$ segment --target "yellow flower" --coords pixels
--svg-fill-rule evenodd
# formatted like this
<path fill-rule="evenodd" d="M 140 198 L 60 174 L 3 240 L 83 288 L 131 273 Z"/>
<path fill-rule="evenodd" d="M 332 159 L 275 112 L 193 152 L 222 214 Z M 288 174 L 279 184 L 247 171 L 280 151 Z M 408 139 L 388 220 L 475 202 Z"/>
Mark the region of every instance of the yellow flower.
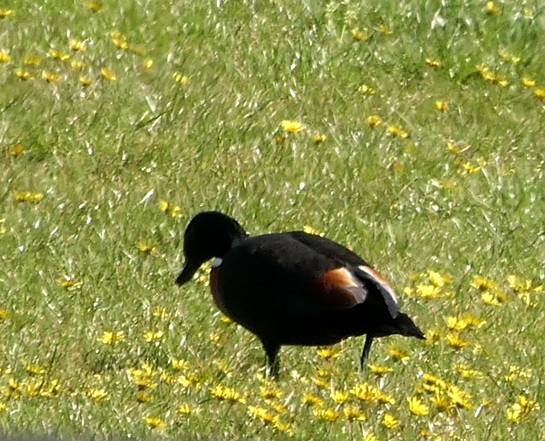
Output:
<path fill-rule="evenodd" d="M 46 369 L 43 367 L 37 364 L 30 363 L 26 361 L 22 362 L 26 371 L 31 374 L 36 375 L 42 375 L 46 373 Z"/>
<path fill-rule="evenodd" d="M 540 406 L 538 402 L 529 399 L 524 395 L 520 395 L 517 399 L 507 410 L 507 419 L 514 423 L 519 423 L 527 420 L 531 413 L 540 409 Z"/>
<path fill-rule="evenodd" d="M 545 88 L 535 88 L 534 91 L 534 95 L 539 98 L 541 99 L 545 99 Z"/>
<path fill-rule="evenodd" d="M 42 61 L 42 58 L 39 56 L 32 54 L 28 54 L 24 56 L 23 60 L 23 64 L 27 65 L 31 65 L 36 66 L 40 65 Z"/>
<path fill-rule="evenodd" d="M 434 396 L 431 397 L 430 401 L 439 412 L 450 413 L 450 411 L 456 406 L 442 393 L 437 392 Z"/>
<path fill-rule="evenodd" d="M 70 58 L 70 55 L 61 51 L 51 48 L 48 50 L 48 54 L 49 54 L 51 58 L 56 59 L 62 61 L 64 61 Z"/>
<path fill-rule="evenodd" d="M 74 51 L 86 51 L 86 47 L 83 41 L 75 39 L 70 39 L 69 44 L 70 49 Z"/>
<path fill-rule="evenodd" d="M 155 244 L 148 242 L 143 241 L 139 241 L 136 245 L 139 250 L 143 253 L 147 253 L 147 254 L 151 253 L 156 250 L 157 246 Z"/>
<path fill-rule="evenodd" d="M 108 392 L 103 388 L 100 389 L 96 388 L 87 388 L 86 393 L 87 397 L 96 403 L 100 403 L 108 399 Z"/>
<path fill-rule="evenodd" d="M 393 34 L 393 32 L 388 26 L 381 24 L 379 27 L 379 32 L 383 34 L 384 35 L 388 36 Z"/>
<path fill-rule="evenodd" d="M 364 436 L 362 441 L 377 441 L 377 439 L 375 435 L 371 432 L 366 432 Z"/>
<path fill-rule="evenodd" d="M 464 378 L 475 378 L 480 377 L 482 376 L 481 372 L 478 371 L 474 369 L 471 369 L 467 364 L 463 363 L 457 363 L 459 364 L 455 364 L 452 368 L 453 371 L 458 373 Z"/>
<path fill-rule="evenodd" d="M 2 412 L 7 410 L 8 408 L 6 404 L 1 402 L 0 403 L 0 413 L 2 413 Z"/>
<path fill-rule="evenodd" d="M 499 306 L 506 302 L 508 299 L 507 295 L 502 291 L 496 290 L 491 291 L 486 291 L 481 294 L 481 297 L 484 303 L 491 306 Z"/>
<path fill-rule="evenodd" d="M 102 67 L 100 71 L 102 77 L 110 81 L 115 81 L 118 79 L 117 78 L 114 72 L 108 68 L 104 67 Z"/>
<path fill-rule="evenodd" d="M 414 396 L 412 397 L 408 397 L 407 400 L 409 404 L 409 411 L 413 414 L 417 416 L 425 416 L 429 414 L 429 410 L 428 406 L 424 404 L 420 398 Z"/>
<path fill-rule="evenodd" d="M 456 349 L 460 349 L 468 346 L 469 344 L 470 343 L 465 340 L 464 340 L 457 335 L 452 333 L 448 333 L 446 336 L 447 343 L 452 347 Z"/>
<path fill-rule="evenodd" d="M 44 194 L 40 192 L 32 193 L 34 192 L 24 191 L 15 191 L 14 193 L 14 197 L 17 202 L 31 202 L 35 203 L 39 202 L 44 198 Z"/>
<path fill-rule="evenodd" d="M 314 409 L 313 412 L 314 416 L 320 419 L 333 422 L 337 420 L 340 416 L 340 414 L 334 409 L 329 408 L 331 409 Z"/>
<path fill-rule="evenodd" d="M 153 59 L 149 58 L 147 59 L 146 59 L 142 62 L 142 66 L 144 70 L 150 70 L 153 66 Z"/>
<path fill-rule="evenodd" d="M 14 71 L 17 76 L 19 79 L 25 81 L 34 79 L 32 78 L 34 77 L 30 74 L 31 73 L 20 68 Z"/>
<path fill-rule="evenodd" d="M 194 412 L 196 410 L 193 408 L 188 404 L 184 403 L 185 404 L 178 405 L 176 408 L 176 413 L 183 415 L 188 415 Z"/>
<path fill-rule="evenodd" d="M 0 50 L 0 63 L 5 63 L 10 61 L 11 60 L 11 56 L 6 52 L 2 50 Z"/>
<path fill-rule="evenodd" d="M 253 406 L 249 405 L 248 408 L 248 412 L 252 418 L 259 419 L 266 422 L 271 423 L 275 420 L 275 416 L 266 409 L 262 407 Z"/>
<path fill-rule="evenodd" d="M 154 429 L 162 430 L 166 428 L 166 424 L 159 418 L 154 416 L 146 416 L 142 419 L 147 425 Z"/>
<path fill-rule="evenodd" d="M 318 356 L 326 360 L 334 359 L 340 355 L 339 351 L 333 347 L 324 347 L 326 348 L 321 348 L 317 349 Z"/>
<path fill-rule="evenodd" d="M 350 421 L 363 421 L 367 418 L 366 417 L 364 413 L 360 407 L 352 405 L 349 405 L 344 407 L 342 412 L 345 418 Z"/>
<path fill-rule="evenodd" d="M 10 314 L 6 309 L 0 308 L 0 320 L 7 320 L 10 316 Z"/>
<path fill-rule="evenodd" d="M 309 225 L 304 225 L 303 228 L 303 230 L 305 233 L 319 236 L 323 237 L 325 233 L 321 231 L 316 229 Z"/>
<path fill-rule="evenodd" d="M 189 82 L 189 78 L 181 73 L 177 71 L 176 71 L 172 76 L 175 82 L 177 82 L 183 85 L 187 84 Z"/>
<path fill-rule="evenodd" d="M 366 121 L 369 126 L 374 127 L 375 127 L 381 124 L 382 123 L 382 119 L 379 116 L 375 115 L 371 115 L 367 117 Z"/>
<path fill-rule="evenodd" d="M 143 336 L 147 343 L 157 343 L 161 342 L 164 336 L 164 332 L 160 330 L 148 330 L 143 333 Z"/>
<path fill-rule="evenodd" d="M 102 8 L 102 6 L 100 2 L 94 1 L 90 1 L 85 3 L 85 7 L 93 12 L 99 12 Z"/>
<path fill-rule="evenodd" d="M 383 418 L 382 423 L 386 428 L 391 429 L 395 429 L 399 427 L 400 423 L 393 415 L 389 413 L 385 413 Z"/>
<path fill-rule="evenodd" d="M 526 87 L 531 88 L 536 86 L 536 81 L 530 77 L 524 76 L 522 79 L 522 84 Z"/>
<path fill-rule="evenodd" d="M 112 345 L 117 342 L 125 340 L 124 339 L 124 331 L 104 331 L 101 337 L 98 338 L 101 342 L 108 345 Z"/>
<path fill-rule="evenodd" d="M 375 90 L 375 89 L 371 87 L 366 85 L 367 84 L 362 84 L 358 89 L 358 91 L 364 95 L 374 95 L 376 91 Z"/>
<path fill-rule="evenodd" d="M 83 86 L 87 86 L 91 84 L 91 79 L 86 75 L 82 75 L 79 77 L 79 81 Z"/>
<path fill-rule="evenodd" d="M 437 100 L 436 102 L 435 100 L 435 105 L 438 111 L 443 111 L 447 110 L 448 106 L 448 104 L 447 103 L 443 101 Z"/>
<path fill-rule="evenodd" d="M 492 289 L 494 289 L 498 286 L 492 280 L 479 275 L 475 275 L 477 276 L 474 276 L 472 281 L 470 285 L 473 287 L 482 291 L 486 291 Z"/>
<path fill-rule="evenodd" d="M 344 403 L 349 399 L 349 395 L 346 391 L 336 390 L 331 393 L 331 397 L 335 403 L 339 404 L 343 404 Z"/>
<path fill-rule="evenodd" d="M 297 121 L 289 120 L 284 120 L 282 121 L 281 122 L 281 126 L 284 131 L 288 133 L 297 133 L 301 131 L 303 127 L 301 123 Z"/>
<path fill-rule="evenodd" d="M 492 1 L 488 1 L 486 4 L 485 10 L 487 14 L 491 15 L 496 14 L 499 12 L 500 12 L 500 8 Z"/>
<path fill-rule="evenodd" d="M 221 385 L 218 385 L 210 389 L 211 394 L 217 399 L 232 402 L 236 402 L 245 403 L 245 399 L 243 395 L 232 388 Z"/>
<path fill-rule="evenodd" d="M 450 399 L 453 405 L 459 408 L 465 409 L 469 409 L 472 407 L 471 400 L 471 396 L 466 392 L 461 389 L 458 386 L 450 384 L 447 391 L 447 395 Z"/>
<path fill-rule="evenodd" d="M 393 369 L 385 366 L 382 366 L 369 363 L 367 366 L 373 374 L 378 375 L 376 376 L 381 376 L 387 373 L 392 372 L 393 372 Z"/>
<path fill-rule="evenodd" d="M 443 274 L 440 273 L 432 270 L 428 270 L 427 273 L 430 282 L 434 285 L 439 288 L 441 288 L 446 285 L 451 285 L 452 283 L 452 279 L 449 275 Z"/>
<path fill-rule="evenodd" d="M 170 214 L 173 217 L 181 217 L 181 207 L 177 205 L 172 204 L 164 200 L 159 201 L 159 206 L 160 210 L 166 214 Z"/>
<path fill-rule="evenodd" d="M 403 139 L 408 138 L 409 134 L 399 126 L 392 124 L 387 127 L 387 129 L 393 136 L 398 137 Z"/>
<path fill-rule="evenodd" d="M 50 83 L 54 83 L 59 81 L 60 77 L 58 74 L 52 71 L 47 70 L 43 70 L 41 75 L 43 79 Z"/>
<path fill-rule="evenodd" d="M 428 57 L 424 59 L 426 63 L 427 64 L 432 67 L 440 67 L 442 66 L 442 62 L 439 60 Z"/>
<path fill-rule="evenodd" d="M 14 14 L 14 10 L 8 9 L 0 8 L 0 19 L 1 19 L 15 15 Z"/>
<path fill-rule="evenodd" d="M 123 50 L 127 50 L 129 47 L 128 43 L 126 40 L 126 36 L 116 31 L 113 31 L 110 33 L 110 37 L 113 44 L 118 48 Z"/>
<path fill-rule="evenodd" d="M 18 143 L 16 144 L 15 144 L 10 148 L 9 153 L 14 158 L 19 156 L 23 153 L 25 149 L 23 144 Z"/>
<path fill-rule="evenodd" d="M 317 134 L 313 136 L 313 141 L 318 144 L 321 143 L 322 143 L 327 139 L 326 135 L 322 134 Z"/>
<path fill-rule="evenodd" d="M 409 360 L 409 355 L 407 351 L 401 349 L 395 345 L 391 344 L 388 348 L 388 354 L 394 361 L 398 361 L 405 362 Z"/>
<path fill-rule="evenodd" d="M 304 393 L 302 399 L 302 403 L 305 405 L 310 407 L 314 406 L 318 406 L 319 407 L 323 405 L 323 400 L 320 398 L 312 394 L 308 393 Z"/>
<path fill-rule="evenodd" d="M 365 41 L 368 37 L 368 36 L 367 32 L 358 30 L 359 29 L 352 29 L 351 32 L 352 37 L 357 41 Z"/>
<path fill-rule="evenodd" d="M 82 282 L 78 280 L 73 277 L 69 277 L 65 276 L 66 277 L 57 280 L 58 285 L 63 288 L 70 290 L 80 289 L 83 285 L 83 282 Z"/>

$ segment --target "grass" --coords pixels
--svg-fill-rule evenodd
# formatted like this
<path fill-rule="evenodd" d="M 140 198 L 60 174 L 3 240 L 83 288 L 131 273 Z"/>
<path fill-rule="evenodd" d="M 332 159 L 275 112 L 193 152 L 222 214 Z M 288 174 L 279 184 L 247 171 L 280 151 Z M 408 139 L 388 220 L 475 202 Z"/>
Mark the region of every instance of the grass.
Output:
<path fill-rule="evenodd" d="M 542 341 L 545 229 L 543 126 L 545 111 L 544 11 L 539 2 L 458 2 L 438 7 L 436 2 L 278 1 L 160 2 L 123 0 L 100 3 L 67 0 L 15 1 L 0 4 L 0 177 L 4 184 L 0 189 L 0 430 L 76 437 L 159 439 L 504 439 L 538 439 L 545 436 Z M 367 373 L 357 371 L 361 339 L 351 339 L 328 350 L 285 347 L 281 354 L 283 377 L 274 384 L 263 378 L 264 355 L 256 339 L 236 325 L 225 322 L 212 304 L 203 271 L 195 284 L 179 289 L 172 283 L 181 263 L 181 234 L 189 218 L 202 209 L 220 209 L 235 217 L 253 234 L 309 227 L 353 248 L 391 280 L 402 298 L 403 307 L 429 335 L 426 343 L 391 336 L 375 345 Z M 282 120 L 301 124 L 301 130 L 284 131 Z"/>

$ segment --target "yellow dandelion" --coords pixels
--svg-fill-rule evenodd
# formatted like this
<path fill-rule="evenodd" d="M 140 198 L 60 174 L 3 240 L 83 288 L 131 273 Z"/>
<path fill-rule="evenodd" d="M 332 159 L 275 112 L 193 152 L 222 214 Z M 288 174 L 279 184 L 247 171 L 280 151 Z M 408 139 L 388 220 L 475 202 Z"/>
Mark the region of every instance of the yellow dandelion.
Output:
<path fill-rule="evenodd" d="M 363 41 L 367 40 L 368 36 L 367 32 L 358 30 L 359 29 L 352 29 L 351 32 L 352 37 L 357 41 Z"/>
<path fill-rule="evenodd" d="M 379 32 L 383 34 L 384 35 L 389 36 L 393 34 L 393 31 L 387 26 L 383 24 L 382 23 L 379 27 Z"/>
<path fill-rule="evenodd" d="M 439 288 L 441 288 L 445 286 L 446 285 L 451 285 L 452 283 L 452 279 L 449 275 L 443 274 L 440 273 L 432 270 L 428 270 L 427 272 L 427 276 L 430 282 L 435 286 Z"/>
<path fill-rule="evenodd" d="M 91 80 L 89 76 L 85 75 L 81 75 L 79 78 L 79 83 L 80 81 L 81 85 L 85 86 L 85 87 L 90 85 L 92 81 Z"/>
<path fill-rule="evenodd" d="M 39 202 L 44 198 L 44 194 L 40 192 L 19 191 L 15 191 L 14 193 L 14 197 L 17 202 L 30 202 L 35 203 Z"/>
<path fill-rule="evenodd" d="M 308 234 L 324 237 L 325 233 L 309 225 L 304 225 L 303 227 L 303 231 Z"/>
<path fill-rule="evenodd" d="M 535 88 L 534 90 L 534 94 L 537 98 L 544 99 L 545 99 L 545 88 Z"/>
<path fill-rule="evenodd" d="M 9 319 L 10 315 L 10 314 L 6 309 L 0 308 L 0 320 L 5 320 Z M 1 373 L 1 368 L 0 371 Z"/>
<path fill-rule="evenodd" d="M 259 419 L 266 422 L 271 423 L 274 421 L 275 417 L 276 416 L 266 409 L 262 407 L 260 407 L 249 405 L 248 408 L 248 412 L 252 418 Z"/>
<path fill-rule="evenodd" d="M 436 99 L 435 104 L 437 110 L 442 112 L 448 109 L 448 105 L 449 104 L 443 101 L 437 100 Z"/>
<path fill-rule="evenodd" d="M 485 9 L 486 13 L 490 15 L 492 15 L 496 14 L 500 12 L 500 8 L 492 1 L 488 1 L 486 4 Z"/>
<path fill-rule="evenodd" d="M 16 69 L 14 72 L 20 80 L 26 81 L 34 79 L 30 72 L 23 70 L 25 69 L 18 68 L 20 69 Z"/>
<path fill-rule="evenodd" d="M 102 388 L 98 389 L 99 388 L 88 388 L 85 393 L 88 398 L 92 401 L 98 404 L 108 399 L 108 393 L 106 389 Z"/>
<path fill-rule="evenodd" d="M 314 406 L 321 407 L 324 403 L 322 399 L 312 394 L 308 393 L 303 393 L 302 399 L 302 403 L 306 406 L 312 407 Z"/>
<path fill-rule="evenodd" d="M 195 409 L 188 404 L 186 403 L 182 404 L 181 404 L 176 407 L 176 413 L 180 414 L 181 415 L 189 415 L 192 413 L 194 413 Z"/>
<path fill-rule="evenodd" d="M 127 50 L 129 48 L 129 44 L 126 40 L 126 36 L 116 31 L 112 31 L 111 33 L 110 31 L 110 37 L 113 44 L 118 48 L 123 50 Z"/>
<path fill-rule="evenodd" d="M 382 124 L 382 120 L 379 116 L 375 115 L 371 115 L 366 118 L 366 120 L 367 124 L 371 127 L 375 127 L 381 124 Z"/>
<path fill-rule="evenodd" d="M 505 292 L 498 290 L 491 291 L 486 291 L 481 294 L 481 298 L 486 305 L 493 306 L 499 306 L 505 303 L 508 299 L 507 295 Z"/>
<path fill-rule="evenodd" d="M 185 75 L 184 75 L 180 72 L 177 71 L 173 73 L 172 77 L 174 80 L 174 81 L 183 85 L 187 84 L 189 82 L 189 78 Z"/>
<path fill-rule="evenodd" d="M 429 57 L 428 56 L 425 60 L 426 64 L 427 64 L 432 67 L 439 68 L 437 67 L 442 67 L 442 63 L 440 60 Z"/>
<path fill-rule="evenodd" d="M 173 217 L 181 217 L 181 207 L 177 205 L 172 204 L 167 201 L 163 200 L 162 200 L 160 201 L 159 202 L 159 207 L 160 209 L 163 213 L 171 215 Z"/>
<path fill-rule="evenodd" d="M 282 121 L 281 122 L 281 126 L 284 131 L 288 133 L 297 133 L 301 131 L 303 127 L 301 123 L 297 121 L 291 120 L 284 120 Z"/>
<path fill-rule="evenodd" d="M 102 6 L 100 2 L 94 1 L 90 1 L 85 3 L 85 8 L 93 12 L 99 12 L 102 8 Z"/>
<path fill-rule="evenodd" d="M 449 400 L 445 394 L 441 393 L 437 393 L 430 398 L 431 403 L 439 412 L 448 413 L 452 412 L 450 411 L 455 408 L 455 404 L 453 404 L 451 400 Z"/>
<path fill-rule="evenodd" d="M 334 409 L 329 408 L 327 409 L 314 409 L 313 412 L 314 416 L 319 419 L 332 422 L 337 420 L 340 416 L 339 412 Z"/>
<path fill-rule="evenodd" d="M 338 404 L 342 404 L 346 402 L 349 398 L 349 394 L 347 392 L 340 390 L 334 390 L 336 391 L 332 391 L 331 396 L 332 400 L 336 403 Z"/>
<path fill-rule="evenodd" d="M 399 427 L 400 423 L 391 413 L 385 413 L 383 418 L 382 421 L 383 426 L 384 426 L 388 429 L 395 429 Z"/>
<path fill-rule="evenodd" d="M 470 409 L 472 406 L 471 399 L 471 395 L 455 385 L 450 385 L 447 391 L 447 395 L 450 399 L 453 405 L 459 408 L 464 409 Z"/>
<path fill-rule="evenodd" d="M 117 342 L 123 341 L 125 337 L 124 331 L 104 331 L 102 335 L 98 338 L 98 340 L 105 344 L 109 345 L 113 345 Z"/>
<path fill-rule="evenodd" d="M 390 124 L 392 125 L 388 125 L 387 129 L 390 134 L 395 137 L 398 137 L 403 139 L 408 138 L 409 134 L 399 126 L 398 125 Z"/>
<path fill-rule="evenodd" d="M 243 395 L 234 389 L 232 388 L 221 385 L 217 385 L 210 389 L 212 396 L 219 400 L 227 401 L 232 402 L 236 402 L 245 403 L 245 399 Z"/>
<path fill-rule="evenodd" d="M 155 251 L 157 247 L 156 244 L 150 242 L 144 241 L 141 241 L 137 242 L 136 247 L 143 253 L 149 254 Z"/>
<path fill-rule="evenodd" d="M 36 66 L 40 65 L 42 61 L 42 57 L 32 54 L 26 54 L 23 59 L 23 64 L 28 65 Z"/>
<path fill-rule="evenodd" d="M 376 91 L 375 90 L 375 89 L 365 84 L 362 84 L 358 89 L 359 92 L 364 95 L 374 95 Z"/>
<path fill-rule="evenodd" d="M 14 14 L 14 10 L 2 8 L 0 8 L 0 19 L 1 19 L 13 16 Z"/>
<path fill-rule="evenodd" d="M 454 365 L 453 365 L 452 369 L 453 371 L 458 373 L 464 378 L 468 379 L 469 378 L 478 378 L 482 376 L 481 372 L 477 370 L 470 368 L 467 364 L 463 363 L 459 363 Z"/>
<path fill-rule="evenodd" d="M 317 144 L 323 143 L 327 139 L 326 135 L 322 134 L 317 134 L 313 136 L 313 141 Z"/>
<path fill-rule="evenodd" d="M 457 349 L 461 349 L 467 347 L 470 343 L 460 337 L 456 334 L 452 333 L 448 333 L 445 338 L 446 338 L 447 342 L 452 348 Z"/>
<path fill-rule="evenodd" d="M 62 278 L 57 280 L 57 283 L 59 286 L 68 290 L 72 290 L 79 289 L 83 286 L 83 282 L 73 277 L 70 277 L 66 276 Z"/>
<path fill-rule="evenodd" d="M 343 407 L 342 411 L 343 417 L 350 421 L 363 421 L 366 419 L 366 415 L 360 407 L 352 405 L 348 405 Z"/>
<path fill-rule="evenodd" d="M 324 347 L 326 348 L 321 348 L 317 349 L 317 354 L 322 358 L 326 360 L 334 359 L 340 355 L 339 351 L 333 347 Z"/>
<path fill-rule="evenodd" d="M 2 402 L 0 402 L 0 413 L 2 413 L 2 412 L 7 410 L 8 408 L 6 404 Z"/>
<path fill-rule="evenodd" d="M 11 59 L 11 57 L 8 52 L 6 52 L 2 50 L 0 50 L 0 63 L 6 63 L 10 61 Z"/>
<path fill-rule="evenodd" d="M 482 291 L 486 291 L 488 290 L 495 289 L 497 286 L 495 282 L 483 276 L 477 275 L 475 275 L 472 280 L 473 281 L 469 284 L 473 287 Z"/>
<path fill-rule="evenodd" d="M 14 157 L 15 158 L 19 156 L 24 152 L 25 148 L 23 144 L 17 143 L 12 146 L 9 151 L 10 156 Z"/>
<path fill-rule="evenodd" d="M 76 39 L 70 39 L 69 42 L 69 46 L 71 50 L 76 52 L 79 51 L 81 52 L 86 51 L 87 48 L 86 47 L 84 42 L 80 40 Z"/>
<path fill-rule="evenodd" d="M 59 81 L 60 80 L 60 76 L 56 73 L 52 71 L 47 70 L 43 70 L 41 74 L 42 78 L 48 82 L 51 83 L 55 83 Z"/>
<path fill-rule="evenodd" d="M 536 81 L 530 77 L 524 76 L 521 81 L 524 86 L 528 88 L 532 88 L 536 86 Z"/>
<path fill-rule="evenodd" d="M 349 391 L 359 399 L 366 402 L 370 402 L 375 400 L 377 395 L 381 392 L 375 387 L 367 383 L 357 384 Z"/>
<path fill-rule="evenodd" d="M 64 61 L 70 58 L 70 55 L 67 53 L 51 48 L 48 51 L 49 56 L 54 59 L 62 61 Z"/>
<path fill-rule="evenodd" d="M 393 372 L 393 369 L 388 367 L 369 363 L 367 366 L 373 374 L 378 376 L 382 376 L 387 373 L 392 372 Z"/>
<path fill-rule="evenodd" d="M 142 62 L 142 66 L 144 70 L 150 70 L 153 66 L 153 59 L 149 58 L 147 59 L 146 59 Z"/>
<path fill-rule="evenodd" d="M 538 402 L 531 400 L 525 395 L 520 395 L 517 399 L 507 410 L 507 419 L 511 422 L 515 423 L 519 423 L 527 420 L 530 414 L 540 409 L 540 406 Z"/>
<path fill-rule="evenodd" d="M 361 441 L 377 441 L 377 439 L 375 435 L 371 432 L 366 432 L 364 435 L 363 440 Z"/>
<path fill-rule="evenodd" d="M 424 404 L 420 398 L 414 396 L 412 397 L 407 397 L 408 404 L 409 406 L 409 410 L 413 415 L 420 416 L 425 416 L 429 414 L 429 410 L 428 406 Z"/>
<path fill-rule="evenodd" d="M 409 353 L 406 351 L 393 344 L 391 344 L 388 348 L 388 354 L 392 360 L 397 361 L 405 362 L 409 360 Z"/>
<path fill-rule="evenodd" d="M 148 415 L 143 418 L 143 420 L 147 425 L 153 429 L 155 429 L 162 430 L 166 428 L 166 424 L 158 417 Z"/>
<path fill-rule="evenodd" d="M 107 80 L 111 81 L 115 81 L 118 79 L 117 78 L 114 72 L 110 69 L 106 67 L 102 67 L 100 71 L 102 77 Z"/>
<path fill-rule="evenodd" d="M 33 375 L 42 375 L 46 373 L 46 368 L 44 368 L 44 367 L 34 363 L 30 363 L 26 361 L 23 361 L 22 363 L 24 367 L 27 372 Z"/>
<path fill-rule="evenodd" d="M 159 343 L 163 340 L 164 334 L 164 332 L 160 330 L 146 330 L 148 331 L 144 331 L 143 336 L 144 340 L 149 343 L 155 343 L 155 344 Z"/>

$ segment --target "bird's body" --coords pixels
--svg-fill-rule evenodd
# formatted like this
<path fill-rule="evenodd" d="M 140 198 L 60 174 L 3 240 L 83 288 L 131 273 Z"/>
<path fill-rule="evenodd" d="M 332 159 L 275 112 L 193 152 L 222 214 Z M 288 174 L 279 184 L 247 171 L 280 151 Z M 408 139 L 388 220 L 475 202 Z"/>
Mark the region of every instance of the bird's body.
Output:
<path fill-rule="evenodd" d="M 367 356 L 373 338 L 395 334 L 425 338 L 409 317 L 399 311 L 397 299 L 391 286 L 360 257 L 345 247 L 323 237 L 297 231 L 249 237 L 236 221 L 218 212 L 202 212 L 189 223 L 184 236 L 185 265 L 176 282 L 180 285 L 188 281 L 200 265 L 210 258 L 215 257 L 210 276 L 210 284 L 215 303 L 224 314 L 256 335 L 261 341 L 267 354 L 270 367 L 277 371 L 277 354 L 281 345 L 331 345 L 348 337 L 368 334 L 361 358 L 362 365 Z"/>

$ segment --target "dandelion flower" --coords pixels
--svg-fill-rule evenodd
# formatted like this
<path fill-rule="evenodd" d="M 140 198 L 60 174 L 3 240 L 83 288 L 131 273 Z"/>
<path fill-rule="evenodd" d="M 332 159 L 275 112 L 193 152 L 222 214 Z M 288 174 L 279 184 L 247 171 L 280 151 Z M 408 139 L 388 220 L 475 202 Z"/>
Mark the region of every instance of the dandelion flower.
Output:
<path fill-rule="evenodd" d="M 154 429 L 162 430 L 166 428 L 166 424 L 159 418 L 154 416 L 144 416 L 143 420 L 148 426 Z"/>
<path fill-rule="evenodd" d="M 87 48 L 86 47 L 83 41 L 75 39 L 70 39 L 69 44 L 69 46 L 71 50 L 76 52 L 79 51 L 81 52 L 86 51 Z"/>
<path fill-rule="evenodd" d="M 531 400 L 525 395 L 520 395 L 517 399 L 507 410 L 507 419 L 511 422 L 515 423 L 519 423 L 527 420 L 531 413 L 540 409 L 540 406 L 538 402 Z"/>
<path fill-rule="evenodd" d="M 86 392 L 87 397 L 94 402 L 98 404 L 108 399 L 108 392 L 103 388 L 99 389 L 97 388 L 88 388 Z"/>
<path fill-rule="evenodd" d="M 326 135 L 322 134 L 317 134 L 313 136 L 313 141 L 317 144 L 323 143 L 327 138 Z"/>
<path fill-rule="evenodd" d="M 438 100 L 434 102 L 437 110 L 442 112 L 448 109 L 448 104 L 447 103 L 443 101 Z"/>
<path fill-rule="evenodd" d="M 319 407 L 323 405 L 323 400 L 320 398 L 312 394 L 308 393 L 304 393 L 302 399 L 303 404 L 309 407 L 315 406 Z"/>
<path fill-rule="evenodd" d="M 387 127 L 387 129 L 391 135 L 404 139 L 408 137 L 409 135 L 408 133 L 399 126 L 392 124 Z"/>
<path fill-rule="evenodd" d="M 10 315 L 8 311 L 6 309 L 0 308 L 0 320 L 5 320 L 9 319 Z M 1 373 L 1 369 L 0 371 Z"/>
<path fill-rule="evenodd" d="M 107 345 L 112 345 L 117 342 L 125 340 L 124 339 L 124 331 L 104 331 L 102 335 L 97 339 L 103 343 Z"/>
<path fill-rule="evenodd" d="M 2 50 L 0 50 L 0 63 L 5 63 L 10 61 L 11 60 L 11 56 L 6 52 Z"/>
<path fill-rule="evenodd" d="M 100 71 L 102 77 L 107 80 L 111 81 L 115 81 L 118 79 L 117 78 L 114 72 L 110 69 L 106 67 L 102 67 Z"/>
<path fill-rule="evenodd" d="M 361 31 L 357 29 L 352 29 L 351 32 L 352 37 L 357 41 L 364 41 L 368 38 L 368 34 L 364 31 Z"/>
<path fill-rule="evenodd" d="M 383 24 L 382 23 L 379 27 L 379 32 L 386 36 L 389 36 L 393 34 L 393 31 L 387 26 Z"/>
<path fill-rule="evenodd" d="M 407 399 L 409 406 L 409 410 L 413 415 L 420 416 L 425 416 L 429 414 L 429 410 L 428 406 L 424 404 L 420 398 L 416 397 L 412 396 L 414 397 L 408 397 Z"/>
<path fill-rule="evenodd" d="M 147 59 L 146 59 L 142 62 L 142 66 L 144 70 L 150 70 L 153 66 L 153 59 L 149 58 Z"/>
<path fill-rule="evenodd" d="M 8 9 L 0 8 L 0 19 L 1 19 L 13 16 L 14 14 L 14 10 Z"/>
<path fill-rule="evenodd" d="M 537 98 L 544 99 L 545 99 L 545 88 L 537 88 L 534 90 L 534 94 Z"/>
<path fill-rule="evenodd" d="M 391 344 L 388 348 L 388 354 L 394 361 L 398 361 L 405 362 L 409 360 L 409 355 L 407 351 L 401 349 L 395 345 Z"/>
<path fill-rule="evenodd" d="M 88 9 L 93 12 L 99 12 L 102 8 L 102 6 L 100 2 L 94 1 L 90 1 L 85 3 L 85 8 Z"/>
<path fill-rule="evenodd" d="M 530 77 L 524 76 L 522 79 L 522 83 L 525 87 L 530 88 L 532 88 L 536 86 L 536 81 Z"/>
<path fill-rule="evenodd" d="M 386 428 L 391 429 L 395 429 L 399 427 L 400 423 L 391 413 L 385 413 L 383 418 L 382 423 Z"/>
<path fill-rule="evenodd" d="M 366 118 L 366 120 L 367 124 L 371 127 L 375 127 L 381 124 L 382 123 L 382 119 L 379 116 L 375 115 L 371 115 Z"/>
<path fill-rule="evenodd" d="M 442 66 L 442 62 L 439 60 L 428 57 L 424 59 L 427 65 L 428 64 L 429 66 L 437 68 Z"/>
<path fill-rule="evenodd" d="M 212 396 L 220 400 L 224 400 L 224 401 L 245 403 L 245 399 L 243 395 L 234 389 L 232 388 L 221 385 L 218 385 L 210 389 Z"/>
<path fill-rule="evenodd" d="M 282 121 L 281 122 L 281 126 L 284 131 L 288 133 L 297 133 L 301 131 L 303 127 L 301 123 L 297 121 L 289 120 L 284 120 Z"/>
<path fill-rule="evenodd" d="M 173 76 L 174 81 L 183 85 L 187 84 L 189 82 L 189 78 L 185 75 L 184 75 L 180 72 L 174 72 Z"/>
<path fill-rule="evenodd" d="M 151 343 L 156 343 L 156 344 L 161 342 L 164 336 L 164 332 L 160 330 L 148 330 L 143 333 L 143 336 L 146 342 Z"/>
<path fill-rule="evenodd" d="M 357 406 L 352 405 L 348 405 L 348 406 L 343 407 L 342 413 L 345 418 L 350 421 L 364 421 L 366 418 L 365 414 L 361 408 Z"/>
<path fill-rule="evenodd" d="M 44 194 L 40 192 L 19 191 L 15 191 L 14 193 L 14 197 L 17 202 L 31 202 L 35 203 L 39 202 L 44 198 Z"/>
<path fill-rule="evenodd" d="M 490 15 L 492 15 L 496 14 L 500 12 L 500 8 L 492 1 L 488 1 L 486 4 L 485 9 L 486 13 Z"/>
<path fill-rule="evenodd" d="M 339 412 L 338 412 L 334 409 L 329 408 L 331 409 L 314 409 L 313 412 L 314 416 L 318 418 L 319 419 L 328 421 L 332 422 L 337 420 L 340 416 Z"/>
<path fill-rule="evenodd" d="M 334 359 L 340 355 L 340 352 L 336 349 L 332 347 L 324 347 L 326 348 L 321 348 L 317 349 L 318 356 L 326 360 Z"/>
<path fill-rule="evenodd" d="M 461 349 L 466 347 L 470 344 L 468 342 L 457 335 L 453 333 L 449 333 L 445 337 L 449 346 L 450 346 L 455 349 Z"/>

